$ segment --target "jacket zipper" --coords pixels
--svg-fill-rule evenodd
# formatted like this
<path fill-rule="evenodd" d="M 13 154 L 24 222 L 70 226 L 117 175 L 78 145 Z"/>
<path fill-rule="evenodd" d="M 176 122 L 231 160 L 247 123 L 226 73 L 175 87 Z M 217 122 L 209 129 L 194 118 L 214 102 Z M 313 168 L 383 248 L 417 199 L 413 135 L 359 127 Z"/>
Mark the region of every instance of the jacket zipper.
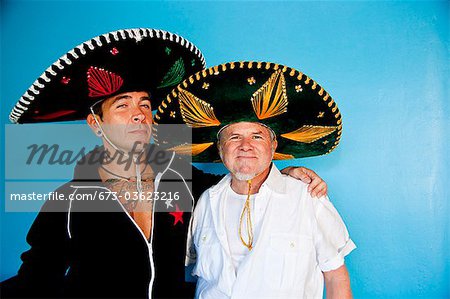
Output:
<path fill-rule="evenodd" d="M 129 214 L 124 208 L 119 199 L 114 195 L 115 196 L 117 201 L 120 205 L 122 209 L 127 216 L 140 233 L 143 239 L 146 244 L 148 252 L 150 264 L 151 276 L 150 282 L 148 288 L 148 298 L 151 299 L 152 293 L 152 289 L 155 275 L 155 271 L 153 257 L 152 243 L 153 239 L 154 219 L 154 208 L 152 211 L 152 229 L 150 242 L 148 242 L 148 241 L 143 233 L 139 227 Z M 108 188 L 99 186 L 94 186 L 84 187 L 83 185 L 82 189 L 94 188 L 104 189 L 110 191 Z M 75 187 L 80 189 L 80 186 Z M 155 183 L 156 185 L 156 181 L 155 179 Z M 73 186 L 70 187 L 74 188 Z M 158 182 L 159 184 L 159 179 Z M 156 191 L 156 186 L 155 189 Z"/>
<path fill-rule="evenodd" d="M 154 219 L 154 215 L 155 211 L 153 206 L 152 213 L 152 229 L 151 233 L 150 242 L 145 238 L 145 236 L 134 220 L 131 217 L 121 204 L 119 199 L 116 196 L 116 199 L 125 213 L 138 230 L 147 246 L 150 264 L 151 276 L 150 282 L 148 288 L 148 298 L 151 299 L 152 297 L 152 291 L 155 278 L 155 269 L 153 257 L 153 235 L 155 224 Z M 169 168 L 174 158 L 175 154 L 173 153 L 170 161 L 167 167 L 164 171 L 159 173 L 155 178 L 155 188 L 154 192 L 157 192 L 159 185 L 160 180 L 162 176 Z M 105 189 L 111 191 L 107 187 L 93 186 L 89 186 L 92 188 L 96 188 Z M 154 207 L 155 202 L 153 202 Z"/>

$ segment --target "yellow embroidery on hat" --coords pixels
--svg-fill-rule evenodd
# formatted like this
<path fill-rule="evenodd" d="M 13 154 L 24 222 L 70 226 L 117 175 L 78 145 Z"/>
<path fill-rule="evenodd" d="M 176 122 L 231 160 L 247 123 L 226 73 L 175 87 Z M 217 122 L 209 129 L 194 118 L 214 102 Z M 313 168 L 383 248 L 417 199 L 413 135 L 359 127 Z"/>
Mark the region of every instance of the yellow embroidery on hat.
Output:
<path fill-rule="evenodd" d="M 334 126 L 319 126 L 305 125 L 300 128 L 289 133 L 282 134 L 281 136 L 288 139 L 299 142 L 306 143 L 311 143 L 331 134 L 338 128 Z"/>
<path fill-rule="evenodd" d="M 199 154 L 204 151 L 208 148 L 214 143 L 212 142 L 208 143 L 196 144 L 184 144 L 173 147 L 167 150 L 172 151 L 173 151 L 180 155 L 192 155 L 194 156 Z"/>
<path fill-rule="evenodd" d="M 279 115 L 286 112 L 287 110 L 288 101 L 286 93 L 286 88 L 285 79 L 283 74 L 280 69 L 272 74 L 270 78 L 252 95 L 251 101 L 255 112 L 258 119 L 264 119 Z"/>
<path fill-rule="evenodd" d="M 294 156 L 289 154 L 286 154 L 275 152 L 273 158 L 273 160 L 283 160 L 294 159 Z"/>
<path fill-rule="evenodd" d="M 206 102 L 200 99 L 191 93 L 183 89 L 179 89 L 179 99 L 181 114 L 184 121 L 188 126 L 195 128 L 214 126 L 220 126 L 220 121 L 216 117 L 214 113 L 214 109 Z"/>

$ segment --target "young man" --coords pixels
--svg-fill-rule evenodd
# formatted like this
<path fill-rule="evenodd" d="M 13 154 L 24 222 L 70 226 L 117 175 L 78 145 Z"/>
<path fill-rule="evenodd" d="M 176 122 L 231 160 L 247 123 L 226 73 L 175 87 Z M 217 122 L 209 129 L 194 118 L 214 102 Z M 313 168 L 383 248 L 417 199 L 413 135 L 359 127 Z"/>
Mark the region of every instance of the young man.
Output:
<path fill-rule="evenodd" d="M 75 168 L 74 179 L 56 190 L 67 197 L 82 197 L 98 199 L 89 202 L 68 200 L 47 202 L 38 215 L 26 239 L 32 247 L 22 255 L 23 263 L 16 277 L 2 283 L 2 297 L 43 297 L 174 298 L 193 296 L 193 285 L 185 282 L 184 261 L 187 229 L 194 200 L 208 187 L 219 180 L 218 176 L 206 174 L 187 163 L 175 158 L 173 152 L 166 152 L 149 143 L 152 130 L 152 111 L 166 94 L 187 75 L 203 68 L 205 60 L 197 48 L 183 38 L 167 32 L 145 28 L 112 32 L 92 39 L 71 50 L 47 70 L 25 94 L 10 115 L 12 121 L 22 123 L 78 120 L 86 119 L 93 132 L 101 138 L 103 146 L 93 150 L 82 159 Z M 157 192 L 180 197 L 178 202 L 156 200 Z M 319 193 L 326 191 L 326 184 L 314 174 L 313 178 Z"/>
<path fill-rule="evenodd" d="M 355 248 L 339 215 L 325 196 L 315 200 L 308 193 L 306 184 L 282 175 L 271 161 L 321 155 L 331 152 L 339 143 L 342 130 L 341 117 L 336 104 L 327 92 L 309 77 L 294 69 L 281 65 L 265 62 L 231 62 L 210 68 L 193 75 L 192 80 L 186 81 L 164 101 L 155 118 L 160 125 L 171 121 L 183 124 L 192 129 L 192 144 L 178 144 L 163 130 L 158 129 L 156 136 L 161 144 L 165 144 L 181 154 L 192 152 L 194 161 L 213 162 L 220 158 L 230 173 L 217 184 L 203 193 L 196 207 L 192 220 L 186 260 L 187 265 L 195 265 L 192 273 L 198 277 L 196 298 L 322 298 L 324 279 L 327 287 L 328 298 L 351 298 L 348 274 L 344 264 L 344 256 Z M 219 149 L 220 156 L 214 146 L 216 142 Z"/>

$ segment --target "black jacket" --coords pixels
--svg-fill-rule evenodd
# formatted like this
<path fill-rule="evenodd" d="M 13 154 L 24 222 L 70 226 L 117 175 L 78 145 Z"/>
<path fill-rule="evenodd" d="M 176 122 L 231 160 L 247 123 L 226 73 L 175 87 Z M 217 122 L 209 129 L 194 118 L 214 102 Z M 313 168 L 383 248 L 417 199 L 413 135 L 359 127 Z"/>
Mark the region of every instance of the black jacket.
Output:
<path fill-rule="evenodd" d="M 155 201 L 152 240 L 147 240 L 117 200 L 89 201 L 46 201 L 26 237 L 31 249 L 22 254 L 23 263 L 17 275 L 1 284 L 1 298 L 14 297 L 23 297 L 128 298 L 148 298 L 149 294 L 154 298 L 192 298 L 196 284 L 185 282 L 185 270 L 184 263 L 187 231 L 191 213 L 183 211 L 182 218 L 175 223 L 175 217 L 171 214 L 177 206 L 182 210 L 191 211 L 190 205 L 209 187 L 219 181 L 220 177 L 206 174 L 174 156 L 170 156 L 167 162 L 152 166 L 155 174 L 159 174 L 159 183 L 155 183 L 158 192 L 179 192 L 179 201 L 173 201 L 170 208 L 162 201 Z M 99 196 L 99 192 L 107 191 L 98 176 L 98 164 L 79 163 L 75 170 L 74 179 L 55 191 L 68 197 L 71 194 Z M 101 148 L 90 152 L 81 162 L 86 162 L 88 158 L 102 150 Z M 192 178 L 187 174 L 192 169 Z M 92 212 L 84 212 L 87 207 Z"/>

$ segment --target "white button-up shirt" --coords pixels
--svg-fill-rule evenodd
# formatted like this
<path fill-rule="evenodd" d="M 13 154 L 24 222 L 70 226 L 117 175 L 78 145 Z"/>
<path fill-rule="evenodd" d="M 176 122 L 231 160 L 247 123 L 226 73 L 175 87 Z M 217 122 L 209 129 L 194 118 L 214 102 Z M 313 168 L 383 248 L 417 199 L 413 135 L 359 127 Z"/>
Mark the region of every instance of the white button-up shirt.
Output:
<path fill-rule="evenodd" d="M 231 182 L 231 174 L 223 178 L 220 182 L 203 193 L 195 209 L 188 238 L 187 264 L 196 262 L 193 272 L 198 278 L 196 298 L 208 299 L 233 298 L 322 298 L 323 290 L 323 272 L 336 269 L 344 264 L 344 257 L 356 247 L 350 238 L 344 223 L 327 197 L 312 199 L 307 190 L 307 185 L 300 181 L 281 174 L 273 164 L 268 177 L 262 185 L 258 195 L 268 198 L 268 204 L 258 237 L 253 248 L 242 261 L 235 271 L 231 257 L 225 225 L 224 212 L 224 200 L 226 200 L 226 191 Z"/>

